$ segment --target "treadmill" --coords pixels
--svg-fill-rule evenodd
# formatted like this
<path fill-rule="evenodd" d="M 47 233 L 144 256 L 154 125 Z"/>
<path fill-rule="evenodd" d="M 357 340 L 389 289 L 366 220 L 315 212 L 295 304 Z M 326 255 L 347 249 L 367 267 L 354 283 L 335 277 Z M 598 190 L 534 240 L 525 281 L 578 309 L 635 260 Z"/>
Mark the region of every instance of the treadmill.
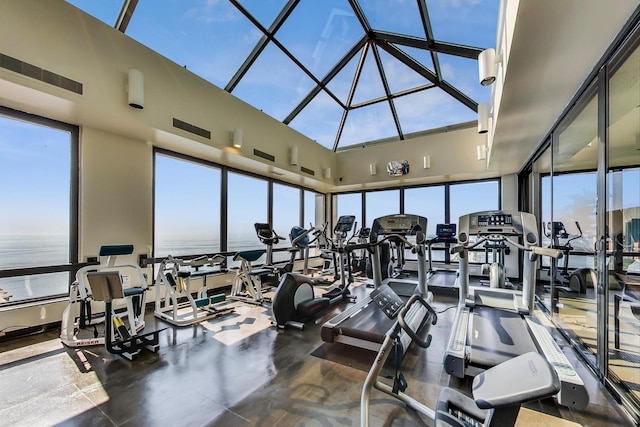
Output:
<path fill-rule="evenodd" d="M 366 297 L 323 324 L 321 328 L 321 338 L 328 343 L 341 343 L 375 351 L 379 350 L 389 329 L 394 326 L 395 319 L 391 318 L 384 307 L 385 301 L 396 294 L 399 298 L 398 304 L 403 304 L 414 294 L 420 294 L 428 303 L 432 301 L 432 295 L 427 289 L 425 234 L 427 227 L 427 219 L 418 215 L 404 214 L 396 214 L 377 218 L 373 222 L 368 243 L 362 244 L 347 245 L 347 250 L 355 250 L 367 247 L 371 251 L 374 290 Z M 418 280 L 403 278 L 382 278 L 379 246 L 384 242 L 393 239 L 399 240 L 416 251 L 418 262 Z M 414 304 L 404 318 L 413 330 L 418 330 L 426 320 L 428 311 L 422 304 Z M 411 337 L 402 331 L 402 355 L 411 343 Z M 416 236 L 416 245 L 407 240 L 406 236 Z"/>
<path fill-rule="evenodd" d="M 445 372 L 457 377 L 474 376 L 491 367 L 530 351 L 536 351 L 544 355 L 556 370 L 561 382 L 561 390 L 556 397 L 559 404 L 579 409 L 583 408 L 589 403 L 589 397 L 582 380 L 576 372 L 547 329 L 533 314 L 537 256 L 544 255 L 556 258 L 562 256 L 560 251 L 541 247 L 535 216 L 523 211 L 483 211 L 461 216 L 459 220 L 458 245 L 450 251 L 460 255 L 458 281 L 459 291 L 459 303 L 444 358 Z M 523 278 L 522 291 L 500 288 L 469 286 L 469 250 L 484 243 L 503 243 L 522 251 Z"/>
<path fill-rule="evenodd" d="M 456 284 L 457 270 L 443 269 L 437 269 L 433 267 L 432 245 L 437 244 L 443 244 L 448 245 L 457 243 L 456 230 L 456 224 L 436 224 L 436 236 L 427 241 L 428 257 L 428 284 L 429 288 L 433 293 L 437 293 L 436 290 L 445 291 L 450 291 L 454 289 Z"/>

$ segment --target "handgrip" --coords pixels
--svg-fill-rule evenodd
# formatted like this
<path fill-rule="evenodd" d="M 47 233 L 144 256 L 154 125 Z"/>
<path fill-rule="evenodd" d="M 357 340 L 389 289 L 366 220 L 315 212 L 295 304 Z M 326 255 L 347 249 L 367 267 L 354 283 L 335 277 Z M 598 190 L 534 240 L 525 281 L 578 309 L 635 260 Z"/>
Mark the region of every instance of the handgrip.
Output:
<path fill-rule="evenodd" d="M 398 322 L 402 329 L 422 348 L 428 348 L 431 342 L 431 336 L 427 334 L 427 338 L 423 340 L 405 322 L 404 318 L 410 307 L 418 300 L 428 311 L 428 314 L 431 318 L 431 324 L 435 325 L 437 321 L 437 314 L 429 304 L 418 294 L 413 294 L 407 302 L 402 308 L 398 314 Z"/>
<path fill-rule="evenodd" d="M 539 255 L 548 256 L 557 259 L 563 258 L 563 254 L 561 250 L 556 249 L 539 247 L 535 246 L 533 246 L 528 249 L 530 249 L 532 253 Z"/>

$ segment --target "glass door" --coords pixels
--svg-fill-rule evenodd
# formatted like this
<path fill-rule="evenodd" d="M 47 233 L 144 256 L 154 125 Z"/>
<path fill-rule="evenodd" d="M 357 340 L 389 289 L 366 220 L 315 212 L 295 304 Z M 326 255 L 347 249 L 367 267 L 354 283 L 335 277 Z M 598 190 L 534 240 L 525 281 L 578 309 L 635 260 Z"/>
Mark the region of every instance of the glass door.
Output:
<path fill-rule="evenodd" d="M 625 401 L 633 407 L 640 408 L 640 317 L 640 41 L 620 53 L 620 58 L 614 61 L 609 68 L 608 88 L 609 96 L 609 115 L 606 166 L 606 178 L 607 206 L 605 218 L 606 256 L 608 291 L 608 347 L 607 376 L 618 390 Z"/>

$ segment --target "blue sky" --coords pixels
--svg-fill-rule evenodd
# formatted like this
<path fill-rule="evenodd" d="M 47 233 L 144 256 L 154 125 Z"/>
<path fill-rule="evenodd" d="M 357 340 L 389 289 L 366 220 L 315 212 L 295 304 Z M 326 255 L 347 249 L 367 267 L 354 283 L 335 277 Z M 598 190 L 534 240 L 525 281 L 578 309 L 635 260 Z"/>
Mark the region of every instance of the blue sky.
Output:
<path fill-rule="evenodd" d="M 221 88 L 225 87 L 263 34 L 227 0 L 140 0 L 125 34 L 138 41 Z M 362 35 L 363 31 L 347 0 L 302 0 L 276 34 L 278 41 L 320 80 Z M 281 122 L 316 84 L 273 43 L 269 43 L 246 74 L 231 93 Z M 494 47 L 499 0 L 434 0 L 427 2 L 435 40 L 482 48 Z M 400 125 L 404 134 L 475 120 L 477 114 L 438 88 L 434 88 L 396 99 Z M 416 1 L 405 0 L 361 0 L 360 5 L 373 29 L 425 38 Z M 289 125 L 327 148 L 333 147 L 343 110 L 327 93 L 321 92 Z M 339 144 L 343 146 L 397 136 L 397 132 L 388 102 L 352 110 L 349 114 Z M 478 103 L 489 101 L 490 89 L 477 84 L 477 60 L 437 53 L 443 78 Z M 380 49 L 380 56 L 392 93 L 424 85 L 429 82 Z M 384 95 L 384 88 L 370 48 L 354 96 L 354 103 L 372 100 Z M 115 24 L 122 1 L 69 0 L 69 2 L 111 26 Z M 239 2 L 267 29 L 286 2 L 282 0 L 247 0 Z M 346 104 L 359 56 L 358 54 L 326 87 Z M 419 49 L 399 46 L 402 50 L 434 71 L 433 62 L 429 53 Z"/>

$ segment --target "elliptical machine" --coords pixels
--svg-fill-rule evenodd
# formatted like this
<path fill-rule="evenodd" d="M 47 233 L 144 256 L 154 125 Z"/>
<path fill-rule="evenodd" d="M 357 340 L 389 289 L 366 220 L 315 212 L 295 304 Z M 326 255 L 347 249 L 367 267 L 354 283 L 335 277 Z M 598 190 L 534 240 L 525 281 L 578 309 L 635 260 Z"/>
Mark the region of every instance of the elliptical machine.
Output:
<path fill-rule="evenodd" d="M 333 249 L 338 253 L 341 275 L 341 283 L 325 292 L 322 296 L 316 297 L 314 289 L 314 279 L 304 275 L 288 272 L 283 275 L 273 297 L 271 310 L 273 321 L 280 329 L 289 326 L 300 330 L 304 329 L 304 323 L 316 317 L 328 307 L 344 299 L 354 299 L 350 293 L 349 287 L 350 283 L 345 272 L 347 268 L 345 258 L 346 248 L 343 243 L 347 235 L 353 227 L 355 220 L 355 216 L 349 215 L 340 217 L 334 229 L 334 233 L 337 237 L 337 247 Z"/>
<path fill-rule="evenodd" d="M 562 222 L 553 221 L 543 225 L 545 236 L 551 240 L 551 248 L 561 250 L 563 254 L 564 260 L 562 267 L 558 268 L 553 263 L 551 266 L 553 280 L 561 285 L 557 288 L 562 291 L 582 294 L 586 293 L 588 287 L 593 287 L 597 281 L 594 270 L 590 268 L 578 268 L 570 272 L 568 270 L 570 253 L 574 249 L 571 242 L 583 236 L 579 222 L 575 221 L 579 234 L 573 235 L 569 234 Z M 565 243 L 560 243 L 562 238 Z"/>

